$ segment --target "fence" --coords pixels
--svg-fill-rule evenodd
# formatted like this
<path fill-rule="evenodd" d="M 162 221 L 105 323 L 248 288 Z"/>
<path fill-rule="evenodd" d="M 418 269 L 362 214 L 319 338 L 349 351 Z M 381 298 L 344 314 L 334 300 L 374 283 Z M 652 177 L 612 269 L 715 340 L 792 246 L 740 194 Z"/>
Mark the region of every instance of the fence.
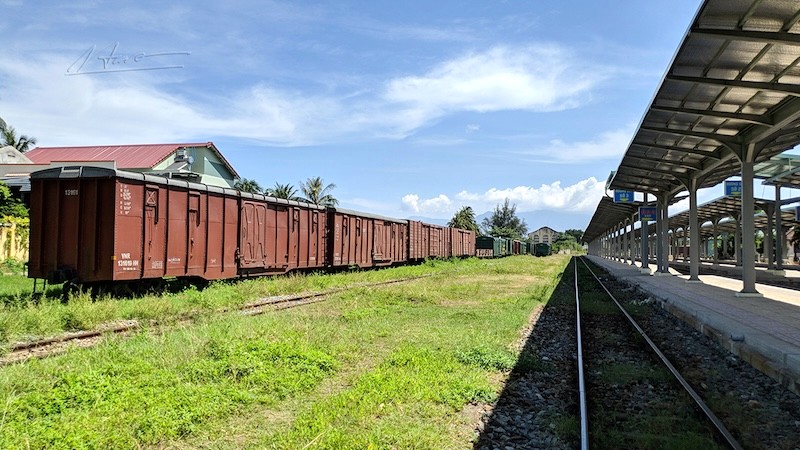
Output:
<path fill-rule="evenodd" d="M 20 223 L 14 222 L 4 222 L 0 223 L 0 262 L 11 259 L 21 261 L 27 261 L 29 257 L 29 226 L 26 220 Z"/>

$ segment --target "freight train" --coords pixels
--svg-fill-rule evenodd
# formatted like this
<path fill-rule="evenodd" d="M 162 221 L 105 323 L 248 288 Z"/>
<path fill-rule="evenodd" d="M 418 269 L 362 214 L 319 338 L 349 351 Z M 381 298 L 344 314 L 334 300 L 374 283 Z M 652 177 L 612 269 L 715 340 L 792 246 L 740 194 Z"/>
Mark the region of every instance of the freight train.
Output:
<path fill-rule="evenodd" d="M 434 258 L 475 256 L 475 232 L 414 221 L 397 219 L 334 207 L 325 207 L 174 179 L 98 167 L 78 166 L 47 169 L 31 174 L 30 245 L 28 277 L 96 289 L 127 292 L 154 287 L 170 277 L 199 282 L 283 273 L 299 270 L 382 267 Z"/>

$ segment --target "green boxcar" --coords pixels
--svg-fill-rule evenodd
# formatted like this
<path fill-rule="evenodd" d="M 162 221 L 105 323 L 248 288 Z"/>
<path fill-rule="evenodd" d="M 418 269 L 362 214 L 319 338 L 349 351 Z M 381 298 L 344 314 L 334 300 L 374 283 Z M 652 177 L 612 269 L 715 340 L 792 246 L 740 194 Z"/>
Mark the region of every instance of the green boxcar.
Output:
<path fill-rule="evenodd" d="M 536 243 L 538 244 L 534 244 L 534 252 L 533 252 L 535 256 L 546 256 L 550 254 L 550 247 L 548 244 L 544 243 Z"/>
<path fill-rule="evenodd" d="M 502 239 L 490 236 L 480 236 L 476 238 L 476 256 L 480 258 L 493 258 L 502 256 L 503 244 Z"/>

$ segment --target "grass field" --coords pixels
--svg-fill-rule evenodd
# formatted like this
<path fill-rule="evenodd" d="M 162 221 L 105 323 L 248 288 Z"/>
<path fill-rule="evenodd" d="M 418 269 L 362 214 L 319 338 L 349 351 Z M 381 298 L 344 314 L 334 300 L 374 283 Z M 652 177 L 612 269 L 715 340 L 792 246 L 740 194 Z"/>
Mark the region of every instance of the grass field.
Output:
<path fill-rule="evenodd" d="M 565 256 L 538 258 L 519 256 L 502 259 L 451 261 L 377 271 L 304 277 L 287 277 L 213 286 L 205 290 L 144 299 L 92 301 L 79 297 L 64 305 L 55 301 L 2 307 L 0 321 L 13 339 L 26 333 L 41 334 L 66 329 L 64 315 L 74 315 L 74 323 L 83 326 L 117 318 L 156 318 L 162 322 L 191 313 L 194 321 L 157 333 L 146 328 L 133 337 L 109 337 L 97 348 L 72 350 L 61 356 L 0 368 L 0 393 L 5 401 L 0 419 L 0 448 L 283 448 L 287 449 L 314 448 L 472 448 L 474 417 L 466 413 L 469 404 L 493 401 L 501 387 L 502 377 L 515 364 L 517 356 L 511 349 L 532 310 L 549 298 L 569 258 Z M 357 288 L 333 295 L 327 302 L 252 317 L 211 313 L 217 307 L 248 302 L 260 296 L 319 289 L 380 279 L 402 278 L 424 272 L 435 276 L 404 284 Z M 9 319 L 16 312 L 28 319 Z"/>

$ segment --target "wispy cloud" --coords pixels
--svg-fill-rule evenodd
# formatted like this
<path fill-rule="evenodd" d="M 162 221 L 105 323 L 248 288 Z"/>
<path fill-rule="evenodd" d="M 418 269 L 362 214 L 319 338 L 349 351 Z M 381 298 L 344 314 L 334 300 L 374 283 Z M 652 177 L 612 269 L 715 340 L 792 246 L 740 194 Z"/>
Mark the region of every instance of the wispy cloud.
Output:
<path fill-rule="evenodd" d="M 517 206 L 517 212 L 524 212 L 546 210 L 557 210 L 563 212 L 590 212 L 594 210 L 605 190 L 605 183 L 591 177 L 568 186 L 562 186 L 560 181 L 542 185 L 538 187 L 526 186 L 519 186 L 508 188 L 492 188 L 482 193 L 462 191 L 454 195 L 454 200 L 444 194 L 428 199 L 422 199 L 416 194 L 407 194 L 401 200 L 404 210 L 433 217 L 445 217 L 454 213 L 461 207 L 467 205 L 472 207 L 478 213 L 491 210 L 506 199 Z"/>
<path fill-rule="evenodd" d="M 266 144 L 291 146 L 330 143 L 346 139 L 403 138 L 445 116 L 461 112 L 493 112 L 511 110 L 549 111 L 573 107 L 585 101 L 598 78 L 595 72 L 580 70 L 579 64 L 561 47 L 547 45 L 514 48 L 498 47 L 444 61 L 426 73 L 386 80 L 372 89 L 362 89 L 352 95 L 305 89 L 279 88 L 263 80 L 214 95 L 194 91 L 179 84 L 191 74 L 176 70 L 171 73 L 127 72 L 123 75 L 75 76 L 66 78 L 63 73 L 74 62 L 62 55 L 45 54 L 20 56 L 9 52 L 0 52 L 0 77 L 4 82 L 1 107 L 15 116 L 7 119 L 40 138 L 41 145 L 123 142 L 148 142 L 179 139 L 207 139 L 219 136 L 261 141 Z M 465 134 L 477 133 L 479 126 L 470 123 Z"/>
<path fill-rule="evenodd" d="M 575 107 L 588 100 L 590 90 L 602 79 L 601 71 L 589 70 L 573 57 L 568 50 L 555 45 L 539 45 L 514 48 L 501 46 L 482 52 L 471 53 L 442 63 L 423 75 L 400 77 L 389 82 L 384 97 L 389 102 L 394 103 L 399 107 L 398 116 L 404 121 L 408 130 L 413 130 L 430 121 L 456 111 L 491 112 L 509 110 L 544 111 L 556 111 Z"/>
<path fill-rule="evenodd" d="M 536 148 L 519 152 L 521 154 L 530 156 L 537 162 L 564 163 L 570 163 L 614 159 L 620 159 L 625 152 L 634 132 L 634 124 L 621 129 L 605 132 L 593 139 L 584 141 L 566 142 L 560 139 L 551 140 L 548 144 L 540 148 Z"/>

